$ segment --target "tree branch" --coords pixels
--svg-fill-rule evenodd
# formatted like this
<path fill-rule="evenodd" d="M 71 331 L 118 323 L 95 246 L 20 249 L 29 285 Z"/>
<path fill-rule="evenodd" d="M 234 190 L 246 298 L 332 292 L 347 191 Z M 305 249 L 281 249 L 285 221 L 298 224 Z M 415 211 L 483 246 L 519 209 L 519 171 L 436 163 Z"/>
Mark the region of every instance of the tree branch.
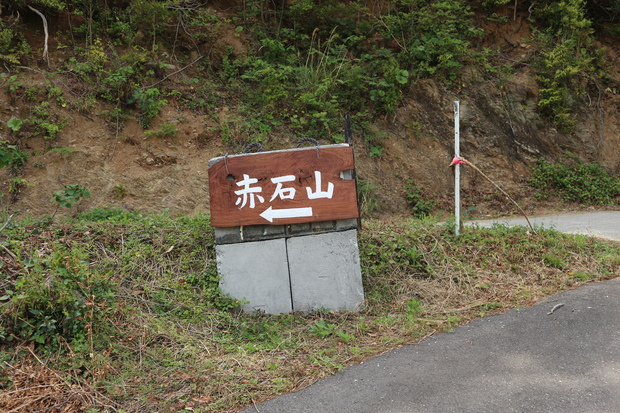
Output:
<path fill-rule="evenodd" d="M 46 18 L 40 11 L 34 8 L 29 5 L 27 5 L 28 8 L 40 16 L 42 20 L 44 29 L 45 37 L 45 41 L 44 48 L 42 56 L 46 61 L 49 66 L 48 42 L 49 36 L 47 19 Z"/>

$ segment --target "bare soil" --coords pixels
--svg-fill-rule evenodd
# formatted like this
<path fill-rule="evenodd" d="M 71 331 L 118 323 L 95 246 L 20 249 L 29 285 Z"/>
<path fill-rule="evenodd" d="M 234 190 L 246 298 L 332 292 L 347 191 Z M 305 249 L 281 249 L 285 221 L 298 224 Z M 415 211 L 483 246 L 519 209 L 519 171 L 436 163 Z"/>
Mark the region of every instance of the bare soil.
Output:
<path fill-rule="evenodd" d="M 586 161 L 594 161 L 620 172 L 620 123 L 617 110 L 620 99 L 614 88 L 605 90 L 595 88 L 575 102 L 578 123 L 574 134 L 561 134 L 537 112 L 538 86 L 528 58 L 539 50 L 534 42 L 525 42 L 531 32 L 525 13 L 518 13 L 515 20 L 510 9 L 504 13 L 510 16 L 509 24 L 485 23 L 484 46 L 498 50 L 494 58 L 514 64 L 514 74 L 507 77 L 485 75 L 473 67 L 467 68 L 457 85 L 448 86 L 429 79 L 418 80 L 410 89 L 395 112 L 377 120 L 375 125 L 384 137 L 380 142 L 385 149 L 379 157 L 369 157 L 369 142 L 358 133 L 354 138 L 358 177 L 376 186 L 374 194 L 380 206 L 374 217 L 410 217 L 405 188 L 410 179 L 423 188 L 428 199 L 440 200 L 436 213 L 448 212 L 452 209 L 453 172 L 448 166 L 454 153 L 454 102 L 459 100 L 461 109 L 460 125 L 461 153 L 515 198 L 528 213 L 535 213 L 558 206 L 536 202 L 526 180 L 539 157 L 559 160 L 569 152 Z M 163 123 L 175 123 L 178 129 L 176 136 L 163 138 L 147 135 L 136 117 L 112 125 L 100 112 L 112 109 L 100 102 L 85 108 L 82 99 L 88 91 L 70 72 L 51 79 L 51 83 L 63 89 L 67 105 L 53 109 L 69 122 L 56 140 L 29 137 L 27 130 L 20 132 L 17 142 L 32 155 L 21 174 L 28 184 L 17 193 L 9 194 L 9 175 L 5 172 L 0 189 L 6 196 L 0 199 L 3 208 L 36 217 L 53 214 L 56 205 L 50 202 L 52 192 L 77 182 L 89 189 L 93 197 L 81 201 L 77 208 L 57 212 L 67 215 L 97 207 L 110 206 L 145 212 L 169 211 L 173 214 L 194 214 L 209 211 L 208 160 L 216 156 L 238 152 L 243 148 L 237 143 L 226 143 L 210 126 L 238 114 L 234 102 L 224 102 L 209 110 L 192 111 L 180 105 L 169 104 L 154 121 L 150 130 L 157 130 Z M 462 176 L 463 208 L 472 217 L 518 213 L 512 204 L 481 176 L 465 168 Z M 165 74 L 167 87 L 191 97 L 192 88 L 187 81 L 198 69 L 173 67 Z M 3 123 L 13 116 L 28 117 L 29 103 L 23 96 L 16 100 L 1 92 L 0 107 Z M 25 87 L 42 86 L 50 80 L 37 67 L 18 69 Z M 231 30 L 217 40 L 217 50 L 230 46 L 241 52 L 250 43 Z M 59 37 L 53 37 L 50 44 L 51 66 L 59 67 L 67 55 Z M 296 137 L 275 136 L 264 144 L 266 150 L 294 147 Z M 605 48 L 612 72 L 618 72 L 617 45 L 603 41 L 599 45 Z M 26 35 L 34 50 L 42 46 L 41 35 L 33 30 Z M 16 140 L 6 127 L 2 139 Z M 73 150 L 62 155 L 62 147 Z M 228 10 L 223 3 L 220 13 Z M 61 152 L 48 152 L 61 147 Z M 580 208 L 564 205 L 559 208 Z"/>

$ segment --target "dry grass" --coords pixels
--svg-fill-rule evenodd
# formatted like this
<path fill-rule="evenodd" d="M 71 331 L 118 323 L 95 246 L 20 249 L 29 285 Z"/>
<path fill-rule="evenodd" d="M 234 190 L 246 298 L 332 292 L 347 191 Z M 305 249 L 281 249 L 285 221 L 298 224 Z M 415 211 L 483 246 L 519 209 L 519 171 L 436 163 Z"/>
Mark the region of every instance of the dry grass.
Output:
<path fill-rule="evenodd" d="M 367 303 L 366 309 L 358 313 L 321 311 L 313 314 L 249 315 L 232 311 L 220 311 L 205 304 L 200 290 L 174 290 L 164 277 L 183 281 L 183 273 L 169 273 L 168 268 L 182 271 L 171 259 L 167 264 L 151 258 L 126 264 L 132 269 L 132 280 L 118 280 L 119 300 L 115 309 L 92 327 L 95 340 L 64 344 L 52 353 L 34 345 L 2 347 L 3 379 L 0 383 L 0 410 L 10 412 L 48 411 L 53 412 L 85 411 L 98 412 L 175 412 L 185 409 L 196 412 L 234 412 L 280 394 L 303 388 L 344 367 L 482 316 L 518 306 L 529 305 L 548 295 L 584 284 L 617 276 L 620 272 L 620 247 L 615 243 L 547 231 L 531 234 L 522 228 L 467 229 L 457 240 L 448 229 L 429 223 L 413 222 L 389 223 L 366 222 L 360 236 L 360 247 Z M 108 242 L 119 237 L 118 229 L 102 231 L 96 239 L 99 258 L 120 263 L 121 259 Z M 172 309 L 161 311 L 162 293 Z M 187 308 L 188 314 L 175 311 L 194 302 L 196 309 Z M 38 239 L 44 243 L 33 247 L 52 246 L 52 239 Z M 162 240 L 159 252 L 164 253 L 170 247 Z M 121 275 L 125 272 L 120 266 L 114 274 Z M 61 234 L 65 241 L 72 235 L 65 232 Z M 213 257 L 203 251 L 202 257 Z"/>

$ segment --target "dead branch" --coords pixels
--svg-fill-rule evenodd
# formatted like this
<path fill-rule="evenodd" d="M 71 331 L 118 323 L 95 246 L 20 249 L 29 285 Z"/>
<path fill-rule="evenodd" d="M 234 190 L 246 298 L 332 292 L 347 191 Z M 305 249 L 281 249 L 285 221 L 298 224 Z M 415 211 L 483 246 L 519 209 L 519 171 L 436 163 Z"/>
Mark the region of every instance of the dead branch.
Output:
<path fill-rule="evenodd" d="M 0 229 L 0 232 L 6 228 L 9 224 L 14 215 L 15 214 L 11 214 L 8 219 L 3 225 Z"/>
<path fill-rule="evenodd" d="M 46 61 L 49 66 L 48 44 L 49 37 L 48 24 L 46 17 L 38 10 L 28 5 L 27 7 L 41 17 L 43 24 L 45 37 L 44 48 L 42 56 Z"/>
<path fill-rule="evenodd" d="M 173 72 L 168 75 L 167 75 L 159 81 L 149 86 L 144 86 L 140 89 L 149 89 L 161 83 L 172 76 L 181 72 L 194 64 L 205 57 L 204 55 L 201 55 L 193 61 L 184 67 Z"/>

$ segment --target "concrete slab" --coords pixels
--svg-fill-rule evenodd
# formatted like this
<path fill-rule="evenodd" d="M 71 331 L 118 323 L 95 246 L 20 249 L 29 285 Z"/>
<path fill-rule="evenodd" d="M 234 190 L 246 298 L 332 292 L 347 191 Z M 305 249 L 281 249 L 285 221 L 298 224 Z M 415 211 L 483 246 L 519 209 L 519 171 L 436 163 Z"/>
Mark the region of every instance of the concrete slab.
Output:
<path fill-rule="evenodd" d="M 241 306 L 246 311 L 263 311 L 269 313 L 287 313 L 293 310 L 290 289 L 289 271 L 286 250 L 286 240 L 282 238 L 273 240 L 222 245 L 216 245 L 216 253 L 218 269 L 221 278 L 220 287 L 223 292 L 238 299 L 244 299 L 250 302 Z"/>
<path fill-rule="evenodd" d="M 359 310 L 363 304 L 364 298 L 356 230 L 345 231 L 291 238 L 287 240 L 287 246 L 290 271 L 293 308 L 297 311 L 310 311 L 322 308 L 333 310 Z"/>

